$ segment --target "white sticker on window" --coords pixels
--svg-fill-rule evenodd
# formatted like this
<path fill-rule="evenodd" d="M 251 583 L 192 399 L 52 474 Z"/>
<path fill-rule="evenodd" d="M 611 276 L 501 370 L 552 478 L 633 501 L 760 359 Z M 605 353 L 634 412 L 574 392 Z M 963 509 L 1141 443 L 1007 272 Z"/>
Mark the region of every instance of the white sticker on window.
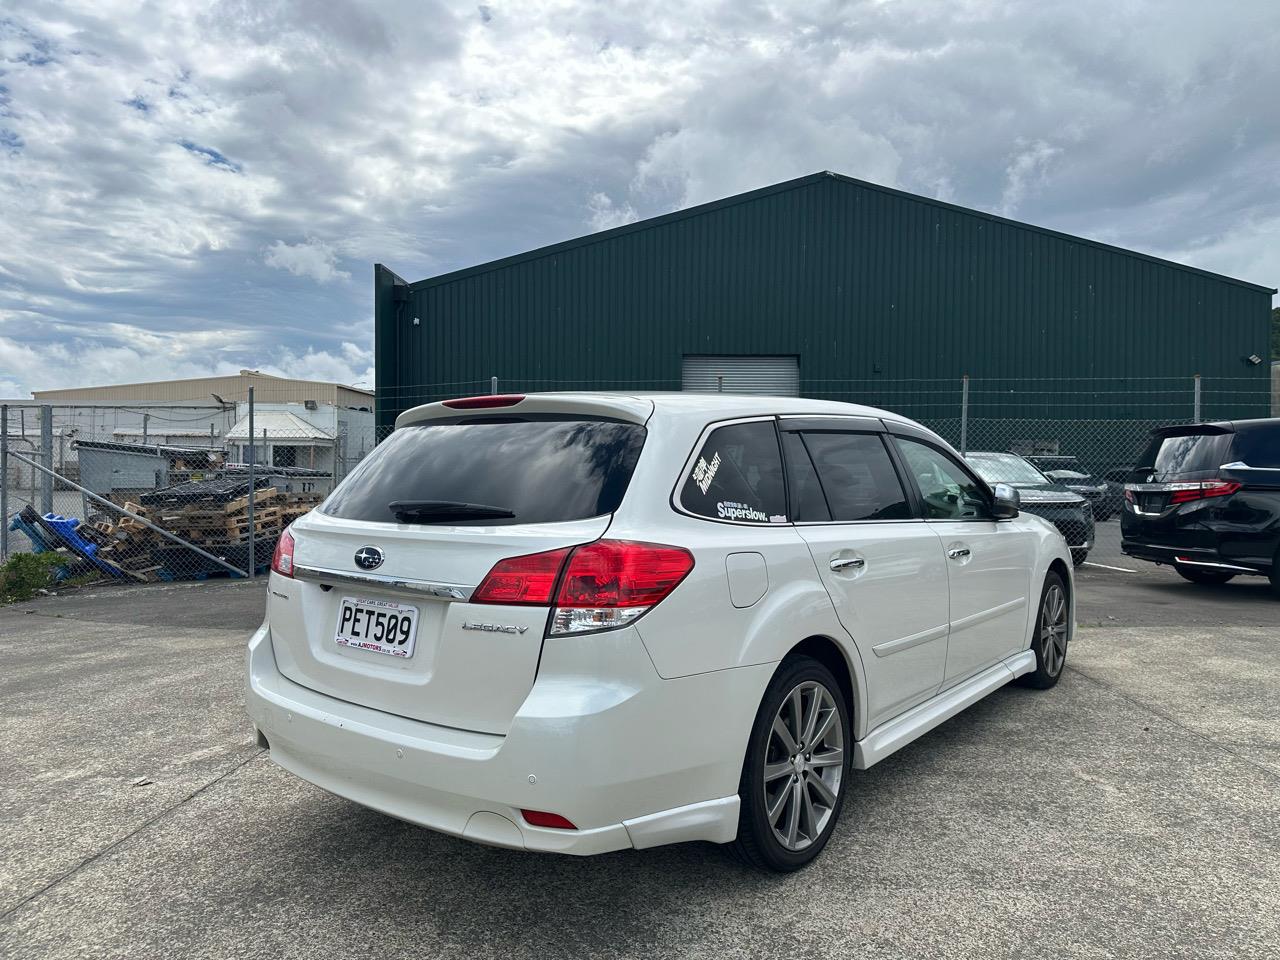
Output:
<path fill-rule="evenodd" d="M 720 455 L 716 451 L 710 463 L 700 456 L 694 468 L 691 477 L 705 496 L 711 484 L 721 462 Z"/>
<path fill-rule="evenodd" d="M 737 520 L 743 520 L 755 522 L 769 522 L 769 517 L 764 512 L 739 502 L 723 501 L 716 504 L 717 516 L 722 519 Z"/>

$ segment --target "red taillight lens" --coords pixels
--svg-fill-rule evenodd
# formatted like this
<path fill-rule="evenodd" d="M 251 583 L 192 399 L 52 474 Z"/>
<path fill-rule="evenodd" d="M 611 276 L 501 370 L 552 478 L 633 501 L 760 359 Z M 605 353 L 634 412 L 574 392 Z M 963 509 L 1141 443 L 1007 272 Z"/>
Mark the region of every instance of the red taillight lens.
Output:
<path fill-rule="evenodd" d="M 693 556 L 684 548 L 639 542 L 602 540 L 575 549 L 567 562 L 553 613 L 550 633 L 554 635 L 593 632 L 623 626 L 636 619 L 671 593 L 693 568 Z"/>
<path fill-rule="evenodd" d="M 498 562 L 474 591 L 470 602 L 478 604 L 553 605 L 551 635 L 592 632 L 627 625 L 669 595 L 694 567 L 693 557 L 685 548 L 628 541 L 601 540 L 588 544 L 506 559 Z"/>
<path fill-rule="evenodd" d="M 559 829 L 575 830 L 578 828 L 573 823 L 563 816 L 553 813 L 521 809 L 521 814 L 524 820 L 532 826 Z"/>
<path fill-rule="evenodd" d="M 575 549 L 566 570 L 556 602 L 560 607 L 595 607 L 620 608 L 653 606 L 671 592 L 694 566 L 690 552 L 681 548 L 636 542 L 601 540 Z"/>
<path fill-rule="evenodd" d="M 1137 500 L 1135 491 L 1126 487 L 1124 491 L 1124 498 L 1130 503 L 1136 504 Z"/>
<path fill-rule="evenodd" d="M 473 593 L 470 602 L 482 604 L 549 605 L 560 570 L 571 548 L 557 550 L 505 559 L 496 564 Z"/>
<path fill-rule="evenodd" d="M 294 556 L 295 541 L 289 529 L 285 529 L 281 534 L 277 542 L 272 558 L 271 569 L 280 575 L 291 578 L 293 577 Z"/>
<path fill-rule="evenodd" d="M 1241 484 L 1237 482 L 1216 480 L 1198 483 L 1180 484 L 1172 484 L 1173 489 L 1170 498 L 1170 504 L 1178 504 L 1192 502 L 1204 499 L 1231 495 L 1240 489 Z"/>
<path fill-rule="evenodd" d="M 444 406 L 456 409 L 479 409 L 512 406 L 525 399 L 525 395 L 487 395 L 483 396 L 451 399 L 443 401 Z"/>

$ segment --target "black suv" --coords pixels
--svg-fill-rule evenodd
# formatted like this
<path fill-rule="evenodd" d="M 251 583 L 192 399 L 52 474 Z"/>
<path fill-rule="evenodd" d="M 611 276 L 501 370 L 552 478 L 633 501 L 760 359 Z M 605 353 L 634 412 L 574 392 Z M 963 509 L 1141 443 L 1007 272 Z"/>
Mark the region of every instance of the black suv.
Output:
<path fill-rule="evenodd" d="M 1152 431 L 1152 439 L 1128 477 L 1121 526 L 1123 551 L 1133 557 L 1171 566 L 1186 579 L 1198 583 L 1223 583 L 1241 574 L 1269 575 L 1274 592 L 1280 597 L 1280 418 L 1163 427 Z"/>

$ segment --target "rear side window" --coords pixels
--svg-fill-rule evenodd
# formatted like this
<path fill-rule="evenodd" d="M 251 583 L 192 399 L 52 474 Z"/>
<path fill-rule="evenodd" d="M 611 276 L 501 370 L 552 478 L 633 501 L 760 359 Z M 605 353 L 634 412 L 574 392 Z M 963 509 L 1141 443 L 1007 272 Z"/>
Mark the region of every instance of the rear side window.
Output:
<path fill-rule="evenodd" d="M 1230 461 L 1231 433 L 1154 437 L 1136 464 L 1136 471 L 1156 475 L 1157 480 L 1203 473 L 1214 474 L 1223 463 Z"/>
<path fill-rule="evenodd" d="M 890 520 L 910 518 L 911 513 L 906 496 L 880 435 L 831 432 L 803 433 L 803 440 L 819 477 L 832 521 Z"/>
<path fill-rule="evenodd" d="M 770 420 L 728 425 L 714 429 L 707 437 L 681 487 L 679 502 L 684 509 L 696 515 L 712 519 L 764 524 L 788 522 L 780 450 L 774 423 Z"/>
<path fill-rule="evenodd" d="M 435 501 L 492 506 L 513 514 L 509 517 L 435 521 L 461 525 L 501 525 L 571 521 L 612 513 L 621 504 L 646 435 L 644 426 L 605 419 L 527 415 L 523 417 L 481 416 L 429 422 L 397 429 L 348 475 L 319 509 L 325 514 L 342 519 L 385 522 L 398 522 L 389 505 L 394 502 Z"/>
<path fill-rule="evenodd" d="M 1234 458 L 1252 467 L 1267 468 L 1280 468 L 1280 420 L 1275 423 L 1239 431 L 1235 436 Z"/>

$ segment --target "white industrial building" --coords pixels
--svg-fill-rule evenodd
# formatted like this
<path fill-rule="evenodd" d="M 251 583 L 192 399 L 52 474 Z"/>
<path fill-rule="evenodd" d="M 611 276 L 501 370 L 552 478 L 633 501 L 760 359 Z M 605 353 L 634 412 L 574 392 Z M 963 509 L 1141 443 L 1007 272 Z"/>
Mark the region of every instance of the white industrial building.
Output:
<path fill-rule="evenodd" d="M 39 445 L 39 407 L 52 407 L 56 467 L 73 480 L 78 473 L 75 440 L 90 440 L 196 448 L 223 451 L 228 462 L 244 462 L 248 455 L 248 388 L 254 388 L 254 437 L 260 464 L 283 467 L 302 467 L 331 471 L 340 478 L 374 446 L 373 391 L 335 383 L 276 377 L 251 370 L 242 370 L 236 375 L 103 386 L 34 391 L 31 400 L 9 401 L 9 432 Z"/>

